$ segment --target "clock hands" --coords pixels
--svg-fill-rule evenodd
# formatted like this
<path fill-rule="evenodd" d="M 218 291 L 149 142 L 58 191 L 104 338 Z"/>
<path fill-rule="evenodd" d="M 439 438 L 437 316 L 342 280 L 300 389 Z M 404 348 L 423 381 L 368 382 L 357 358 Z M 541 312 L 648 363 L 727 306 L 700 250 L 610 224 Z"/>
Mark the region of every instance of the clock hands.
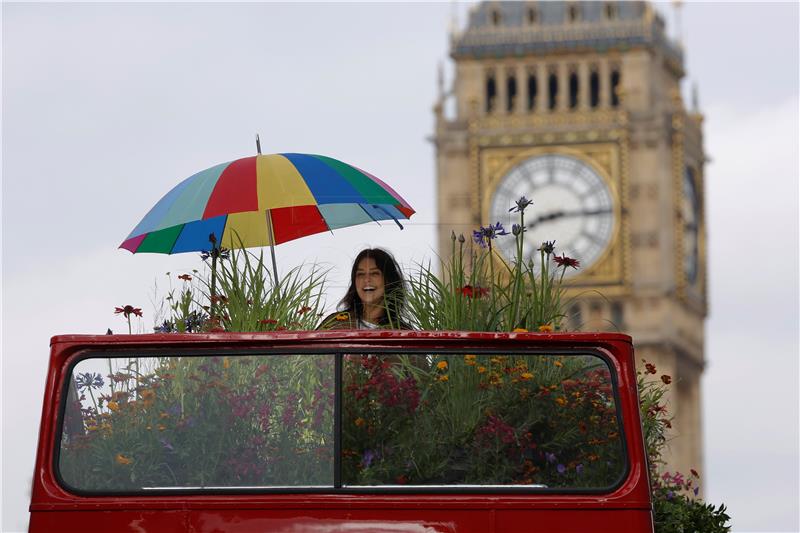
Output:
<path fill-rule="evenodd" d="M 592 216 L 603 214 L 611 213 L 611 208 L 602 208 L 600 209 L 587 209 L 570 211 L 558 210 L 547 214 L 541 215 L 527 225 L 530 230 L 541 223 L 550 221 L 561 218 L 569 217 Z"/>

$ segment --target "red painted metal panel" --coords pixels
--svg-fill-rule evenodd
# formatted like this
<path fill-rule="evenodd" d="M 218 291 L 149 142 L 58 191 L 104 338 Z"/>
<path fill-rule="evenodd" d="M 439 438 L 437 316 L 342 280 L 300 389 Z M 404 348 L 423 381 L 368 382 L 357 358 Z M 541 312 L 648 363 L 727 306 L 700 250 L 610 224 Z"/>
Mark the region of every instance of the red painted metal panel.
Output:
<path fill-rule="evenodd" d="M 31 503 L 30 532 L 71 531 L 188 531 L 204 532 L 221 531 L 335 531 L 347 524 L 347 531 L 436 532 L 508 531 L 537 533 L 547 531 L 576 532 L 652 532 L 650 492 L 639 415 L 633 350 L 630 337 L 621 334 L 589 333 L 564 334 L 379 331 L 329 331 L 311 332 L 127 335 L 80 336 L 70 335 L 54 337 L 44 399 Z M 59 442 L 57 418 L 62 394 L 61 387 L 71 362 L 85 349 L 117 350 L 134 348 L 138 350 L 212 348 L 220 352 L 253 348 L 290 348 L 294 347 L 333 349 L 355 347 L 441 349 L 449 348 L 457 350 L 519 348 L 554 349 L 597 349 L 607 354 L 618 377 L 619 397 L 630 467 L 626 479 L 613 491 L 602 494 L 340 494 L 253 494 L 85 497 L 72 494 L 57 483 L 53 462 L 55 447 Z"/>

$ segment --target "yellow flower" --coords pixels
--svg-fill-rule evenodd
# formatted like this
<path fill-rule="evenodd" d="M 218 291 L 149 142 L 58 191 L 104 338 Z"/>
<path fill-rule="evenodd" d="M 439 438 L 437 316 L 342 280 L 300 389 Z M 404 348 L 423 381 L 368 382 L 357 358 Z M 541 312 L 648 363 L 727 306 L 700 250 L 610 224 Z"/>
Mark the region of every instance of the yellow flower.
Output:
<path fill-rule="evenodd" d="M 359 417 L 354 422 L 354 424 L 358 427 L 360 427 L 364 425 L 366 421 L 363 418 Z"/>
<path fill-rule="evenodd" d="M 115 412 L 119 410 L 119 404 L 115 401 L 109 401 L 107 405 L 110 410 Z"/>
<path fill-rule="evenodd" d="M 447 361 L 443 361 L 445 360 L 438 362 L 436 366 L 437 366 L 438 369 L 443 370 L 447 369 L 448 365 Z"/>
<path fill-rule="evenodd" d="M 230 368 L 230 361 L 228 357 L 224 357 L 223 360 L 223 368 L 226 369 Z"/>
<path fill-rule="evenodd" d="M 163 419 L 169 418 L 171 416 L 168 413 L 164 412 L 163 412 L 159 414 L 159 417 Z"/>
<path fill-rule="evenodd" d="M 513 332 L 528 332 L 528 330 L 524 328 L 515 328 L 514 327 Z"/>
<path fill-rule="evenodd" d="M 520 375 L 520 377 L 524 380 L 529 380 L 533 378 L 533 374 L 529 372 L 525 372 Z"/>
<path fill-rule="evenodd" d="M 164 431 L 166 428 L 166 426 L 162 424 L 158 424 L 157 428 L 158 428 L 159 431 Z"/>
<path fill-rule="evenodd" d="M 491 363 L 496 364 L 501 364 L 502 362 L 502 360 L 498 357 L 492 357 L 490 360 Z"/>
<path fill-rule="evenodd" d="M 558 405 L 563 406 L 567 403 L 565 399 L 562 397 L 559 397 L 555 398 L 555 401 Z"/>
<path fill-rule="evenodd" d="M 340 321 L 345 321 L 349 319 L 349 315 L 346 313 L 340 313 L 336 315 L 335 320 Z"/>
<path fill-rule="evenodd" d="M 538 327 L 538 331 L 541 332 L 552 332 L 553 328 L 552 324 L 545 324 Z"/>
<path fill-rule="evenodd" d="M 442 382 L 446 382 L 449 380 L 449 376 L 447 375 L 443 375 L 438 378 L 437 379 Z"/>
<path fill-rule="evenodd" d="M 128 465 L 132 463 L 133 459 L 127 457 L 121 453 L 118 453 L 115 458 L 116 462 L 119 464 L 124 465 Z"/>
<path fill-rule="evenodd" d="M 464 356 L 464 360 L 466 365 L 472 366 L 476 365 L 476 355 L 469 354 Z"/>
<path fill-rule="evenodd" d="M 553 364 L 558 367 L 562 367 L 563 365 L 560 360 L 555 360 Z"/>
<path fill-rule="evenodd" d="M 486 367 L 482 366 L 478 366 L 477 369 L 478 373 L 485 373 L 487 371 Z"/>

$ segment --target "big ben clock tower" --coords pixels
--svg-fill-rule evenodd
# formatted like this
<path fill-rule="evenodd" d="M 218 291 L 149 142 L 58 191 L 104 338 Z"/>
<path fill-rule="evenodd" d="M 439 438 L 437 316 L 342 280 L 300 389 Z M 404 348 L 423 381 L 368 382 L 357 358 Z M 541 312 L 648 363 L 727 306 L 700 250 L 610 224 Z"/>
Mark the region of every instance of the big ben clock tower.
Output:
<path fill-rule="evenodd" d="M 704 367 L 704 322 L 706 315 L 706 247 L 704 218 L 702 117 L 696 109 L 685 109 L 679 85 L 684 74 L 682 48 L 667 37 L 663 20 L 647 2 L 541 2 L 484 2 L 472 8 L 466 30 L 452 35 L 451 56 L 456 65 L 452 89 L 446 91 L 440 79 L 440 98 L 435 107 L 436 120 L 437 180 L 440 254 L 448 253 L 451 230 L 469 235 L 469 229 L 499 221 L 508 225 L 513 201 L 523 195 L 535 201 L 527 213 L 526 249 L 531 252 L 546 240 L 556 240 L 556 251 L 581 260 L 581 268 L 569 277 L 567 325 L 570 329 L 622 331 L 633 335 L 637 357 L 655 363 L 659 372 L 673 376 L 669 406 L 676 420 L 666 459 L 671 470 L 702 470 L 700 378 Z"/>

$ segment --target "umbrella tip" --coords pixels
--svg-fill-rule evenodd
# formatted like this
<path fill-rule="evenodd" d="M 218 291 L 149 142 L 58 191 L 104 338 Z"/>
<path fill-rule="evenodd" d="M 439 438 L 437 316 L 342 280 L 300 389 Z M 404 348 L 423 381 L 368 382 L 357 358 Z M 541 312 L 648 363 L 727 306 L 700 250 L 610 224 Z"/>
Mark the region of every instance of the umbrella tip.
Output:
<path fill-rule="evenodd" d="M 261 155 L 261 148 L 260 139 L 258 134 L 256 134 L 256 143 L 257 151 L 258 155 Z"/>

